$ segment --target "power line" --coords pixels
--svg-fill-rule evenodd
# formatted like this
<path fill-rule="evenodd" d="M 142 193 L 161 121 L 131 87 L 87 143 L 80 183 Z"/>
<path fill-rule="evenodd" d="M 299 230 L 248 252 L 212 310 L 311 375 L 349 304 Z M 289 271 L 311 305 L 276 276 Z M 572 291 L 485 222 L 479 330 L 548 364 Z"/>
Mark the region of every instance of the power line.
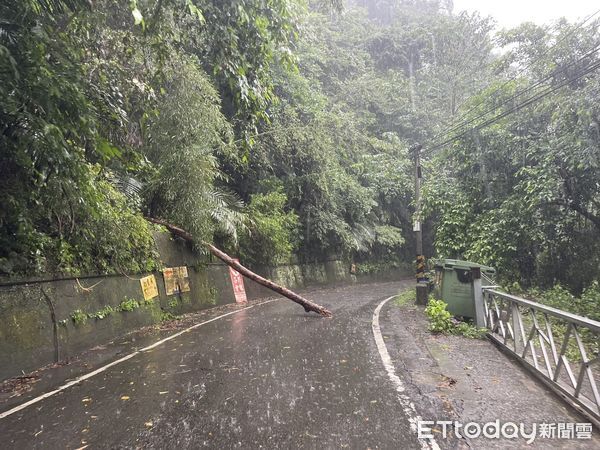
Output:
<path fill-rule="evenodd" d="M 518 105 L 486 121 L 471 129 L 465 131 L 435 146 L 428 148 L 428 151 L 432 151 L 456 140 L 471 132 L 479 130 L 486 127 L 511 114 L 545 97 L 566 85 L 579 79 L 597 69 L 600 68 L 600 62 L 596 62 L 584 70 L 577 76 L 566 80 L 557 86 L 551 87 L 529 98 Z"/>
<path fill-rule="evenodd" d="M 540 56 L 518 71 L 516 75 L 512 77 L 488 95 L 493 95 L 505 87 L 512 82 L 516 80 L 517 76 L 541 60 L 541 58 L 547 55 L 549 51 L 572 35 L 576 30 L 580 28 L 588 21 L 600 12 L 600 8 L 585 19 L 574 28 L 571 30 L 559 40 L 551 47 L 546 49 Z M 449 133 L 460 127 L 460 123 L 459 126 L 450 127 L 432 138 L 432 140 Z M 465 117 L 483 103 L 486 99 L 482 99 L 467 111 L 460 117 Z M 479 94 L 483 93 L 485 89 L 479 92 Z"/>
<path fill-rule="evenodd" d="M 490 113 L 495 111 L 514 100 L 532 91 L 540 85 L 579 63 L 600 50 L 600 45 L 597 44 L 595 48 L 571 63 L 564 66 L 553 71 L 527 88 L 521 90 L 510 96 L 501 103 L 499 105 L 493 106 L 471 119 L 460 124 L 448 130 L 445 134 L 449 134 L 455 131 L 458 131 L 486 116 Z"/>
<path fill-rule="evenodd" d="M 599 9 L 588 16 L 574 28 L 572 29 L 560 39 L 551 47 L 548 48 L 537 58 L 518 71 L 517 74 L 512 77 L 488 95 L 491 96 L 500 91 L 515 80 L 523 72 L 531 67 L 549 53 L 549 51 L 575 33 L 575 31 L 582 27 L 586 23 L 599 13 L 600 13 L 600 9 Z M 430 140 L 434 141 L 440 137 L 448 134 L 458 128 L 461 128 L 460 121 L 468 116 L 475 109 L 485 102 L 485 99 L 482 99 L 474 105 L 468 110 L 462 114 L 458 121 L 460 123 L 456 126 L 451 126 L 438 134 Z M 482 94 L 487 88 L 480 90 L 478 95 Z"/>
<path fill-rule="evenodd" d="M 471 132 L 479 130 L 486 127 L 511 114 L 547 96 L 568 84 L 578 80 L 597 69 L 600 68 L 600 60 L 580 72 L 577 76 L 565 80 L 556 86 L 552 86 L 543 91 L 537 93 L 522 102 L 514 107 L 470 129 L 464 131 L 450 138 L 439 144 L 428 148 L 427 153 L 437 149 L 462 137 Z"/>

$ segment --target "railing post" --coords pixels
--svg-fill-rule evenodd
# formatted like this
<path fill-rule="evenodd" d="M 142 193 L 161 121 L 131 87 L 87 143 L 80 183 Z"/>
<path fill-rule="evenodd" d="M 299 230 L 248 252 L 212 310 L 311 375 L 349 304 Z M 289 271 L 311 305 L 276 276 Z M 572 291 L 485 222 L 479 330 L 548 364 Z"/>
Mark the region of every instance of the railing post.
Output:
<path fill-rule="evenodd" d="M 520 313 L 517 303 L 511 302 L 510 305 L 511 305 L 510 312 L 511 310 L 512 323 L 514 342 L 513 344 L 515 353 L 523 352 L 523 345 L 524 345 L 522 333 L 523 327 L 521 320 Z"/>
<path fill-rule="evenodd" d="M 481 328 L 485 327 L 485 320 L 484 316 L 485 312 L 484 308 L 483 297 L 481 274 L 481 269 L 478 267 L 473 267 L 471 270 L 472 276 L 472 280 L 474 296 L 475 318 L 476 326 Z"/>

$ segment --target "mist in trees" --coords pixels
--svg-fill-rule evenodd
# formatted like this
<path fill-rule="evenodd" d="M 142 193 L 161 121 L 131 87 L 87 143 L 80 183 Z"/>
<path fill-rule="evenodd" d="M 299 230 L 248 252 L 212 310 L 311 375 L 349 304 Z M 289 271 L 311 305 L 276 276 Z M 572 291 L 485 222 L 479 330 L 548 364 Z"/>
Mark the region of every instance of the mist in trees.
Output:
<path fill-rule="evenodd" d="M 216 242 L 252 264 L 279 264 L 294 258 L 307 261 L 336 257 L 360 263 L 367 270 L 410 264 L 415 255 L 412 240 L 413 202 L 413 160 L 407 149 L 416 142 L 424 143 L 424 196 L 429 256 L 466 258 L 497 267 L 504 280 L 548 287 L 560 282 L 578 293 L 598 278 L 600 269 L 600 128 L 597 19 L 581 25 L 562 20 L 546 26 L 524 24 L 512 30 L 496 30 L 493 18 L 454 12 L 450 1 L 372 1 L 233 0 L 101 1 L 92 3 L 76 0 L 8 0 L 0 6 L 0 238 L 0 271 L 5 277 L 38 274 L 153 270 L 159 264 L 153 252 L 152 230 L 144 215 L 169 220 L 190 231 L 199 240 Z"/>

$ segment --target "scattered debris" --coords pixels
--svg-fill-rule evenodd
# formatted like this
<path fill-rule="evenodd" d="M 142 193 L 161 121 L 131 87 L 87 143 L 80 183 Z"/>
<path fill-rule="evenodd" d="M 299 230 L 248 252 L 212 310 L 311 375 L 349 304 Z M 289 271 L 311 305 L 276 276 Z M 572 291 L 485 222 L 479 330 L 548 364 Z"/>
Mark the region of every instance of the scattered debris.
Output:
<path fill-rule="evenodd" d="M 441 388 L 450 387 L 454 386 L 457 382 L 457 380 L 451 377 L 446 376 L 441 374 L 442 380 L 437 386 Z"/>
<path fill-rule="evenodd" d="M 22 395 L 32 389 L 32 384 L 36 383 L 40 379 L 40 375 L 36 372 L 34 372 L 29 374 L 11 378 L 6 380 L 0 384 L 0 393 L 4 393 L 11 394 L 7 397 L 9 398 Z"/>

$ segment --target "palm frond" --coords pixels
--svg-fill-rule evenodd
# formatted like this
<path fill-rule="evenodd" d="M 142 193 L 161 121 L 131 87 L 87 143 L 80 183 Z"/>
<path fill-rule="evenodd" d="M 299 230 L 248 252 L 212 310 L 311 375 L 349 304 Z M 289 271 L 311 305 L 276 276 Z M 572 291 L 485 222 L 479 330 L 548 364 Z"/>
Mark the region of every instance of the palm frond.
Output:
<path fill-rule="evenodd" d="M 375 228 L 371 225 L 357 224 L 350 231 L 354 245 L 355 249 L 359 251 L 368 251 L 372 245 L 375 239 L 376 235 Z"/>
<path fill-rule="evenodd" d="M 232 238 L 236 243 L 238 239 L 238 231 L 246 228 L 246 215 L 242 210 L 244 205 L 237 195 L 232 192 L 220 189 L 216 189 L 204 194 L 208 204 L 211 205 L 210 216 L 219 230 Z"/>
<path fill-rule="evenodd" d="M 19 26 L 16 24 L 0 18 L 0 43 L 7 45 L 15 45 L 17 41 L 17 37 L 19 29 Z"/>
<path fill-rule="evenodd" d="M 109 181 L 132 203 L 139 203 L 142 196 L 144 187 L 143 183 L 134 178 L 128 174 L 110 172 L 108 176 Z"/>
<path fill-rule="evenodd" d="M 30 0 L 29 5 L 33 11 L 39 14 L 44 13 L 42 14 L 52 15 L 61 14 L 70 11 L 75 11 L 79 9 L 87 8 L 91 7 L 91 1 L 87 0 Z"/>

